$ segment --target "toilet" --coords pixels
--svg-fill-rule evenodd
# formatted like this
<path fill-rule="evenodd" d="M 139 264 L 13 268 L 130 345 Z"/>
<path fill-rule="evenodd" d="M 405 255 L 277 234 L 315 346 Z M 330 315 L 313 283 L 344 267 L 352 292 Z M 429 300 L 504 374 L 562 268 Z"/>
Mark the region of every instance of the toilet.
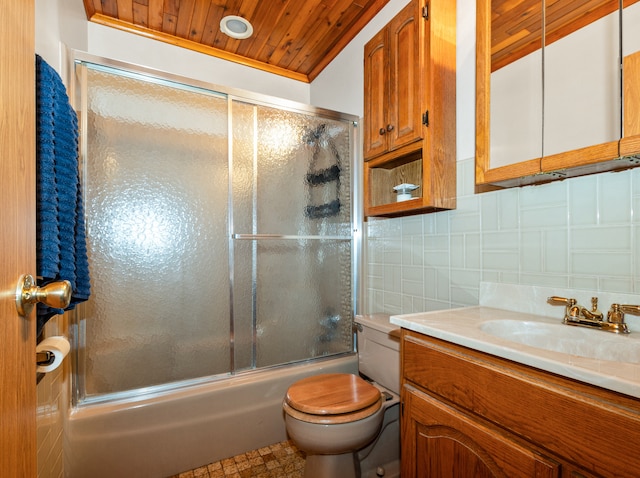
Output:
<path fill-rule="evenodd" d="M 348 478 L 399 477 L 400 459 L 399 432 L 400 346 L 399 329 L 389 322 L 389 314 L 375 314 L 356 317 L 359 375 L 341 373 L 321 374 L 304 378 L 292 384 L 287 391 L 283 404 L 286 430 L 293 443 L 306 454 L 305 478 Z"/>

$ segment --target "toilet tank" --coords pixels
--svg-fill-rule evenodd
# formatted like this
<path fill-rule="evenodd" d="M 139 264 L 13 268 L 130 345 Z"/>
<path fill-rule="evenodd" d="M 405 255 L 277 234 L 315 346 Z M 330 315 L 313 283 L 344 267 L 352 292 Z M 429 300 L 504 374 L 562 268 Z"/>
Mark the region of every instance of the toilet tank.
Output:
<path fill-rule="evenodd" d="M 389 323 L 389 314 L 373 314 L 369 315 L 356 315 L 355 320 L 357 328 L 357 339 L 359 372 L 386 388 L 398 394 L 400 389 L 400 329 L 396 325 Z"/>

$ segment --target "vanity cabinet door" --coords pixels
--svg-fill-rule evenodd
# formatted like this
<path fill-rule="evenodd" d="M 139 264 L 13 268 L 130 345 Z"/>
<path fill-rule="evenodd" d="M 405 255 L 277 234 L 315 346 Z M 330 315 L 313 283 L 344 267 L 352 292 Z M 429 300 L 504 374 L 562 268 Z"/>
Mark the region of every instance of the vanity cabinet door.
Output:
<path fill-rule="evenodd" d="M 403 444 L 402 467 L 402 477 L 407 478 L 440 478 L 463 477 L 486 478 L 533 478 L 560 477 L 560 466 L 529 448 L 504 432 L 430 396 L 406 384 L 403 390 L 403 401 L 404 405 L 401 440 Z"/>

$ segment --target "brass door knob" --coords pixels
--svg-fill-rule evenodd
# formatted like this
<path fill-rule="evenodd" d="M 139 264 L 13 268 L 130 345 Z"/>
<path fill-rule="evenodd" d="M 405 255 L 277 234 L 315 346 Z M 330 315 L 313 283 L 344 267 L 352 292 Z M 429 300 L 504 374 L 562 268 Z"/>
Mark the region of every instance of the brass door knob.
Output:
<path fill-rule="evenodd" d="M 36 303 L 41 302 L 53 308 L 65 309 L 70 303 L 72 290 L 70 282 L 66 280 L 60 281 L 52 282 L 41 287 L 37 286 L 35 280 L 31 275 L 25 274 L 20 277 L 16 291 L 16 307 L 19 315 L 26 317 L 30 314 Z"/>

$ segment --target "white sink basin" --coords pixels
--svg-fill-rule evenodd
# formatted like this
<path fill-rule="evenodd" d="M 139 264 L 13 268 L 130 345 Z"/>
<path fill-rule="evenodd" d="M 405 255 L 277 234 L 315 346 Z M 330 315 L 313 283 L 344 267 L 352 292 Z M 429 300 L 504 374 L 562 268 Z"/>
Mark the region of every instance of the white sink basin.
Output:
<path fill-rule="evenodd" d="M 598 360 L 640 364 L 640 337 L 632 335 L 620 335 L 599 330 L 567 325 L 559 323 L 501 319 L 486 321 L 479 324 L 479 328 L 483 332 L 493 336 L 536 348 Z"/>

